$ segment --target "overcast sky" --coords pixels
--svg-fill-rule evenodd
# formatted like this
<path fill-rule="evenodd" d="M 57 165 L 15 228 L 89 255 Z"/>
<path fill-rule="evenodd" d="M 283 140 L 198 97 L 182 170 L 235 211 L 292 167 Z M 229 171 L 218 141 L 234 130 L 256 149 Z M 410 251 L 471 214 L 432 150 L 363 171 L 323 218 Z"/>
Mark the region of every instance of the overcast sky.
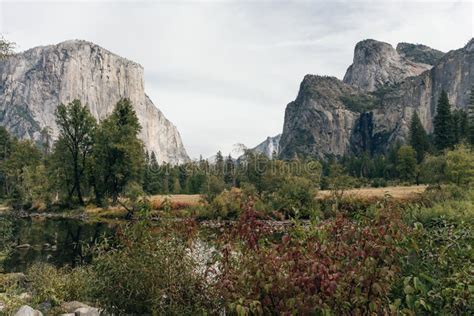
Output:
<path fill-rule="evenodd" d="M 7 38 L 16 42 L 20 51 L 36 46 L 56 43 L 69 39 L 82 39 L 94 42 L 115 53 L 144 65 L 146 91 L 153 101 L 178 128 L 190 157 L 210 156 L 220 149 L 226 154 L 232 151 L 234 143 L 242 143 L 250 147 L 282 131 L 285 105 L 295 99 L 302 77 L 307 73 L 336 76 L 341 79 L 352 60 L 353 48 L 358 41 L 369 37 L 396 45 L 400 41 L 425 44 L 444 51 L 461 47 L 474 35 L 474 10 L 472 1 L 348 1 L 342 2 L 326 1 L 124 1 L 0 1 L 0 32 Z"/>

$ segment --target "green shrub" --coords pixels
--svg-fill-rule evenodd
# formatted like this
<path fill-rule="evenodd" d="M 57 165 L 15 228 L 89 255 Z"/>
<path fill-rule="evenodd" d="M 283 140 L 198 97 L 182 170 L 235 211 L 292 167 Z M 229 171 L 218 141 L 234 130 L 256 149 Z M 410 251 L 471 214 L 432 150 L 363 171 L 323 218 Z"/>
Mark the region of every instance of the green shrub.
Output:
<path fill-rule="evenodd" d="M 34 303 L 39 304 L 45 302 L 50 302 L 53 306 L 58 305 L 64 302 L 75 300 L 84 301 L 88 301 L 91 297 L 91 283 L 94 278 L 90 267 L 81 267 L 71 268 L 69 267 L 57 268 L 52 265 L 40 263 L 42 264 L 35 264 L 28 269 L 27 273 L 28 279 L 31 283 L 33 295 Z"/>
<path fill-rule="evenodd" d="M 474 306 L 472 297 L 474 293 L 474 249 L 474 190 L 460 191 L 458 187 L 446 187 L 427 194 L 432 195 L 438 195 L 437 202 L 429 207 L 421 206 L 412 206 L 405 211 L 405 221 L 414 228 L 412 232 L 407 238 L 412 242 L 409 248 L 410 253 L 403 267 L 404 282 L 399 284 L 398 288 L 394 290 L 394 296 L 401 298 L 401 307 L 419 314 L 429 313 L 445 315 L 450 314 L 462 315 L 472 314 Z"/>
<path fill-rule="evenodd" d="M 123 314 L 147 314 L 186 315 L 201 314 L 204 310 L 213 311 L 217 296 L 213 295 L 206 279 L 205 272 L 195 268 L 199 265 L 190 254 L 189 250 L 188 237 L 184 234 L 169 226 L 161 226 L 153 229 L 154 233 L 151 233 L 152 228 L 147 222 L 138 222 L 124 228 L 119 235 L 117 246 L 111 247 L 105 242 L 99 249 L 93 261 L 92 266 L 95 276 L 93 283 L 94 296 L 108 312 Z"/>
<path fill-rule="evenodd" d="M 271 204 L 275 210 L 282 212 L 288 217 L 300 217 L 307 218 L 317 213 L 318 207 L 315 199 L 317 194 L 317 190 L 312 182 L 306 178 L 298 177 L 288 177 L 276 191 L 269 196 Z"/>
<path fill-rule="evenodd" d="M 233 219 L 237 218 L 241 212 L 241 208 L 243 204 L 246 200 L 246 195 L 240 190 L 233 187 L 230 191 L 225 190 L 214 198 L 210 204 L 210 208 L 212 213 L 214 214 L 214 218 Z"/>

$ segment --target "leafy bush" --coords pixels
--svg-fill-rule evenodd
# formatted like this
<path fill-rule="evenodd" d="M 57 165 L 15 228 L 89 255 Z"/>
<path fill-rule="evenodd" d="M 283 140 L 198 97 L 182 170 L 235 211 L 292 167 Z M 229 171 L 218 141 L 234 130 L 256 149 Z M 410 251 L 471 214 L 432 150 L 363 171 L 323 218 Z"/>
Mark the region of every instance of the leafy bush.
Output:
<path fill-rule="evenodd" d="M 94 295 L 102 306 L 110 312 L 130 314 L 147 314 L 188 315 L 200 313 L 205 310 L 212 311 L 214 307 L 216 295 L 212 295 L 206 279 L 205 271 L 197 271 L 197 264 L 189 253 L 188 237 L 185 233 L 168 226 L 153 228 L 144 220 L 126 227 L 119 234 L 118 245 L 112 248 L 105 242 L 99 248 L 92 265 L 95 276 L 93 283 Z"/>
<path fill-rule="evenodd" d="M 298 177 L 288 177 L 277 190 L 270 195 L 270 200 L 272 205 L 275 210 L 282 212 L 288 217 L 303 217 L 307 218 L 312 215 L 317 211 L 317 204 L 315 200 L 317 194 L 317 190 L 312 182 L 306 178 Z"/>
<path fill-rule="evenodd" d="M 237 218 L 241 211 L 241 207 L 245 201 L 246 197 L 241 190 L 234 188 L 233 189 L 224 191 L 215 197 L 210 204 L 209 207 L 215 218 L 219 217 L 227 219 L 232 218 Z"/>
<path fill-rule="evenodd" d="M 227 307 L 231 313 L 244 314 L 361 314 L 376 313 L 381 314 L 390 312 L 390 301 L 388 296 L 398 273 L 398 263 L 402 250 L 399 245 L 403 239 L 404 227 L 396 218 L 388 218 L 381 215 L 376 218 L 355 222 L 340 216 L 319 225 L 303 229 L 298 228 L 291 230 L 279 241 L 272 241 L 271 228 L 262 220 L 259 213 L 250 207 L 242 215 L 233 235 L 231 235 L 223 252 L 220 281 L 221 292 L 228 303 Z"/>
<path fill-rule="evenodd" d="M 417 313 L 456 314 L 471 314 L 474 310 L 474 305 L 472 300 L 474 279 L 473 256 L 474 232 L 474 191 L 470 190 L 461 194 L 458 190 L 448 187 L 440 191 L 445 191 L 443 199 L 430 207 L 416 206 L 409 208 L 405 214 L 405 219 L 409 225 L 414 226 L 413 233 L 409 236 L 412 243 L 410 256 L 403 266 L 404 281 L 395 292 L 395 296 L 402 298 L 401 303 L 402 307 Z M 459 197 L 455 199 L 445 197 L 452 195 Z M 437 192 L 439 196 L 441 192 Z"/>
<path fill-rule="evenodd" d="M 50 302 L 53 306 L 58 305 L 64 302 L 75 300 L 80 300 L 87 301 L 91 296 L 91 292 L 90 282 L 95 278 L 89 267 L 78 267 L 73 269 L 69 267 L 57 268 L 49 264 L 35 264 L 28 269 L 27 274 L 32 288 L 34 303 L 39 304 L 45 302 Z"/>

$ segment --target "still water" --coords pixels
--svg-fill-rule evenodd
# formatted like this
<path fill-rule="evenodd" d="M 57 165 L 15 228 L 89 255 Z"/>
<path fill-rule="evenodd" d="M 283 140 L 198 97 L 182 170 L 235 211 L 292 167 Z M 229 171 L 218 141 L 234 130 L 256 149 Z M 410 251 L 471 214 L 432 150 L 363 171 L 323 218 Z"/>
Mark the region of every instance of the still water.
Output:
<path fill-rule="evenodd" d="M 77 264 L 87 262 L 88 258 L 86 249 L 88 245 L 91 245 L 103 238 L 112 235 L 114 230 L 115 225 L 111 223 L 97 222 L 89 222 L 75 219 L 59 218 L 16 218 L 14 219 L 2 217 L 0 220 L 0 243 L 3 249 L 7 249 L 2 253 L 3 269 L 4 272 L 23 272 L 31 265 L 36 262 L 47 262 L 59 266 L 68 265 L 73 266 Z"/>

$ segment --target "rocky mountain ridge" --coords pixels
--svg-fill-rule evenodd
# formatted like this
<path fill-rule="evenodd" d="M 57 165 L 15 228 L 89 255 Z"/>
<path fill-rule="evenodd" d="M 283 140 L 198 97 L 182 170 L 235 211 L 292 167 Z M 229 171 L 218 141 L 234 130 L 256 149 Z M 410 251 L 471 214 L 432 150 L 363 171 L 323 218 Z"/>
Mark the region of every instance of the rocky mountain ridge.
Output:
<path fill-rule="evenodd" d="M 140 137 L 148 150 L 154 152 L 159 162 L 181 163 L 189 160 L 176 127 L 166 118 L 145 93 L 143 67 L 139 64 L 121 57 L 95 44 L 86 41 L 72 40 L 53 45 L 36 47 L 13 56 L 0 62 L 0 125 L 4 126 L 17 137 L 42 142 L 48 137 L 55 139 L 58 135 L 54 114 L 56 107 L 61 103 L 67 103 L 77 99 L 88 106 L 95 119 L 101 120 L 111 113 L 117 101 L 122 98 L 130 98 L 142 126 Z"/>
<path fill-rule="evenodd" d="M 281 134 L 272 137 L 268 135 L 267 139 L 255 147 L 251 149 L 254 152 L 263 154 L 269 158 L 271 158 L 275 155 L 279 156 L 280 152 L 280 145 Z"/>
<path fill-rule="evenodd" d="M 397 45 L 398 51 L 388 44 L 371 40 L 363 41 L 356 45 L 354 63 L 349 67 L 343 81 L 333 77 L 306 75 L 301 84 L 297 98 L 287 105 L 283 130 L 280 145 L 282 158 L 291 158 L 295 156 L 311 156 L 323 159 L 333 156 L 340 156 L 367 151 L 371 153 L 385 152 L 390 145 L 397 141 L 406 142 L 408 134 L 410 119 L 414 112 L 418 113 L 424 127 L 428 132 L 432 132 L 437 100 L 442 90 L 447 91 L 451 103 L 456 108 L 466 108 L 474 81 L 474 38 L 463 47 L 445 54 L 425 46 L 404 43 Z M 419 59 L 433 64 L 418 63 Z"/>
<path fill-rule="evenodd" d="M 407 77 L 416 76 L 427 70 L 431 69 L 432 65 L 415 61 L 419 59 L 407 57 L 407 52 L 414 52 L 417 48 L 402 44 L 398 45 L 403 54 L 401 54 L 389 44 L 370 39 L 357 43 L 354 52 L 353 64 L 348 68 L 343 80 L 344 83 L 358 87 L 366 91 L 374 91 L 386 84 L 395 84 L 400 82 Z"/>

